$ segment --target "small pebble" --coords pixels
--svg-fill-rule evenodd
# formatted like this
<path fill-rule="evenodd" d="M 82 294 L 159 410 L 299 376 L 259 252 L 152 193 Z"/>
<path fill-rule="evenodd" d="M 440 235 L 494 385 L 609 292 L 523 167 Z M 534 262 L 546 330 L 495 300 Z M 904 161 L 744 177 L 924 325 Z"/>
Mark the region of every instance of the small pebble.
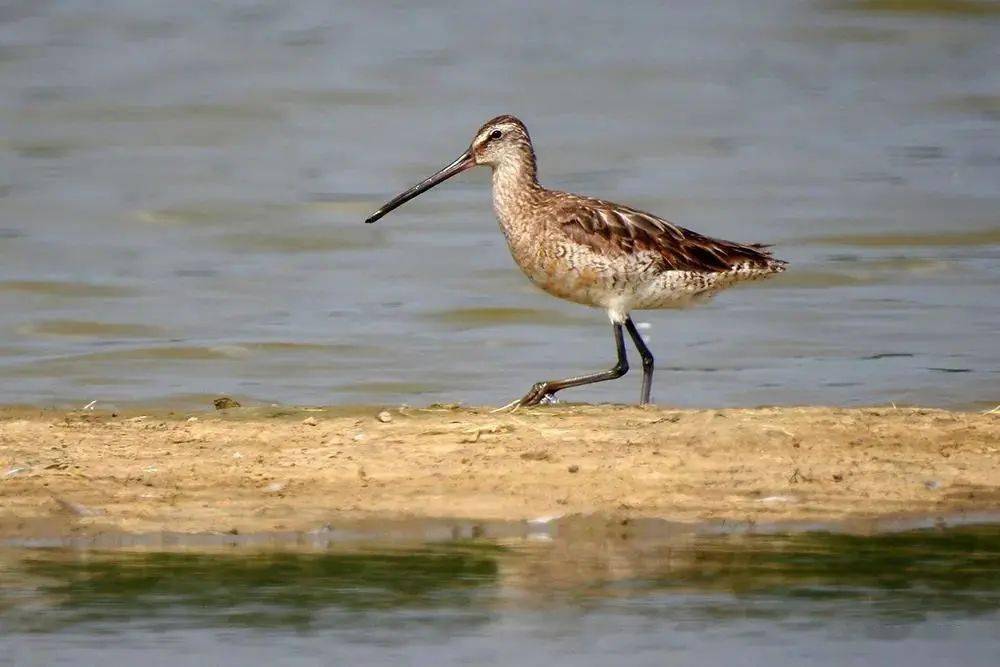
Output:
<path fill-rule="evenodd" d="M 317 420 L 313 417 L 308 417 L 302 421 L 302 424 L 310 426 L 315 426 L 318 424 Z"/>
<path fill-rule="evenodd" d="M 571 473 L 577 473 L 579 470 L 579 466 L 575 464 L 573 464 L 568 467 L 568 472 Z"/>
<path fill-rule="evenodd" d="M 796 498 L 791 496 L 776 495 L 774 496 L 768 496 L 763 498 L 757 499 L 756 503 L 757 502 L 766 503 L 795 503 L 799 501 Z"/>
<path fill-rule="evenodd" d="M 105 513 L 101 509 L 92 509 L 79 503 L 75 502 L 55 496 L 53 496 L 54 501 L 64 510 L 69 513 L 81 517 L 95 516 Z"/>
<path fill-rule="evenodd" d="M 241 407 L 240 403 L 229 397 L 224 396 L 215 399 L 213 402 L 215 409 L 220 410 L 231 408 L 236 408 Z"/>
<path fill-rule="evenodd" d="M 384 410 L 379 412 L 377 416 L 378 421 L 384 423 L 388 423 L 392 421 L 392 416 L 389 411 Z"/>
<path fill-rule="evenodd" d="M 353 440 L 357 442 L 363 441 L 366 437 L 364 433 L 357 433 L 357 434 L 353 436 Z"/>
<path fill-rule="evenodd" d="M 192 422 L 196 422 L 198 421 L 198 417 L 192 416 L 193 417 L 189 417 L 186 421 L 190 423 Z"/>

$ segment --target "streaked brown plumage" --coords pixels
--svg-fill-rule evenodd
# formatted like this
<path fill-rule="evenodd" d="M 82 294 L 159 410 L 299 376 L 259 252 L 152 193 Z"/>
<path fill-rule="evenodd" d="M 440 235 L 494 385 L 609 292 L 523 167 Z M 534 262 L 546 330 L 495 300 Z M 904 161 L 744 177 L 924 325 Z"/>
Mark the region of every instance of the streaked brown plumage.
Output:
<path fill-rule="evenodd" d="M 567 221 L 561 223 L 562 230 L 572 241 L 586 245 L 595 251 L 608 255 L 628 254 L 638 251 L 652 251 L 658 254 L 661 260 L 656 267 L 659 271 L 694 271 L 701 272 L 726 271 L 745 263 L 765 268 L 774 264 L 774 260 L 762 244 L 744 245 L 707 237 L 644 212 L 601 200 L 581 198 L 569 195 L 568 199 L 573 205 L 566 212 Z"/>
<path fill-rule="evenodd" d="M 606 309 L 614 327 L 619 362 L 610 371 L 575 378 L 537 383 L 526 396 L 510 405 L 535 405 L 561 389 L 618 377 L 628 370 L 621 328 L 625 326 L 643 359 L 644 376 L 641 403 L 648 402 L 654 361 L 629 316 L 630 310 L 675 307 L 706 297 L 737 282 L 762 278 L 784 270 L 785 262 L 773 258 L 766 245 L 737 243 L 711 238 L 633 208 L 598 199 L 543 188 L 538 182 L 535 156 L 527 130 L 519 119 L 505 114 L 488 121 L 477 132 L 468 150 L 453 163 L 386 204 L 365 221 L 372 223 L 396 207 L 446 179 L 476 165 L 489 165 L 493 171 L 493 205 L 514 259 L 532 282 L 551 294 L 571 301 Z"/>

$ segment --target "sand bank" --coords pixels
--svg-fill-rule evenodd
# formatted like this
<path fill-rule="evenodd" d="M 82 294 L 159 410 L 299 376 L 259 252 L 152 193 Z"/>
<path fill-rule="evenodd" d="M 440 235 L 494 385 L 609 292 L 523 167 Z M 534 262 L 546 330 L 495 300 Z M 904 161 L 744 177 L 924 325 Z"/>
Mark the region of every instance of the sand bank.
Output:
<path fill-rule="evenodd" d="M 452 517 L 508 521 L 579 514 L 692 522 L 830 521 L 905 515 L 926 515 L 1000 511 L 1000 414 L 914 409 L 773 408 L 713 410 L 558 405 L 506 414 L 491 414 L 488 409 L 441 407 L 397 409 L 363 408 L 298 409 L 242 408 L 200 413 L 69 413 L 23 408 L 0 409 L 0 537 L 59 533 L 92 534 L 104 531 L 246 532 L 304 530 L 356 520 Z"/>

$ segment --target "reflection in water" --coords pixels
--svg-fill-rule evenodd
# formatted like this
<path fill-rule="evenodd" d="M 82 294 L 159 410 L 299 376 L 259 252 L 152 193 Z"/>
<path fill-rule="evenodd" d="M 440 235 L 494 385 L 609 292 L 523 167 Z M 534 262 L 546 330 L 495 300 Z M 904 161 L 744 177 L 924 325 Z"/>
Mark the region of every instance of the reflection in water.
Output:
<path fill-rule="evenodd" d="M 758 617 L 767 623 L 786 616 L 871 616 L 875 622 L 918 622 L 935 613 L 992 614 L 1000 609 L 1000 528 L 992 525 L 865 535 L 835 533 L 694 535 L 665 538 L 570 536 L 547 542 L 457 542 L 418 547 L 333 545 L 329 551 L 221 551 L 208 553 L 124 551 L 8 550 L 2 554 L 2 582 L 7 593 L 1 619 L 9 630 L 55 633 L 78 624 L 113 624 L 133 619 L 194 626 L 323 626 L 328 609 L 348 613 L 405 608 L 471 608 L 485 612 L 507 607 L 563 606 L 581 601 L 598 607 L 610 598 L 634 604 L 630 611 L 646 614 Z M 786 610 L 764 603 L 756 614 L 753 601 L 796 601 Z M 683 602 L 664 604 L 675 596 Z"/>
<path fill-rule="evenodd" d="M 1000 14 L 1000 9 L 995 2 L 988 0 L 842 0 L 840 4 L 846 8 L 877 12 L 891 12 L 911 14 L 952 14 L 968 16 L 987 16 Z"/>
<path fill-rule="evenodd" d="M 466 548 L 324 554 L 269 553 L 259 554 L 121 553 L 79 554 L 60 552 L 33 553 L 16 562 L 4 578 L 16 574 L 21 588 L 27 583 L 35 587 L 28 595 L 29 610 L 21 610 L 17 602 L 3 611 L 8 628 L 29 632 L 54 632 L 78 624 L 113 624 L 141 617 L 144 624 L 187 625 L 196 626 L 309 627 L 322 622 L 325 611 L 336 608 L 341 614 L 409 607 L 468 607 L 470 590 L 495 584 L 497 576 L 496 548 L 485 545 Z M 39 602 L 47 608 L 42 614 L 35 605 Z"/>
<path fill-rule="evenodd" d="M 606 651 L 631 660 L 671 650 L 688 665 L 708 656 L 741 661 L 776 650 L 777 665 L 794 656 L 811 656 L 820 664 L 841 665 L 845 650 L 874 658 L 908 656 L 908 665 L 932 665 L 941 651 L 958 664 L 988 664 L 1000 647 L 1000 637 L 984 630 L 1000 621 L 1000 528 L 991 525 L 870 535 L 811 533 L 784 535 L 679 535 L 672 537 L 561 535 L 550 541 L 465 541 L 418 546 L 340 543 L 326 550 L 292 552 L 240 550 L 193 552 L 0 550 L 0 630 L 9 655 L 84 658 L 127 664 L 137 651 L 158 651 L 173 644 L 198 652 L 202 659 L 237 660 L 228 639 L 240 635 L 266 650 L 241 653 L 240 664 L 262 664 L 305 646 L 317 654 L 363 657 L 371 664 L 399 664 L 395 649 L 405 647 L 409 662 L 436 664 L 434 660 L 505 655 L 499 664 L 533 662 L 546 652 L 554 664 L 606 664 Z M 919 645 L 929 637 L 935 641 L 928 654 L 915 653 L 904 638 Z M 89 639 L 95 632 L 110 639 L 95 646 Z"/>

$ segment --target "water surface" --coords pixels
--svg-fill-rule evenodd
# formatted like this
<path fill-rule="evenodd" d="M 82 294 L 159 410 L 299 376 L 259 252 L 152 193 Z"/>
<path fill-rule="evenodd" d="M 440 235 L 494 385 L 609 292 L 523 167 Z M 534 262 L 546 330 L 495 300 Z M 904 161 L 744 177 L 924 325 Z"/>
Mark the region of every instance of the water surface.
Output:
<path fill-rule="evenodd" d="M 307 403 L 504 403 L 538 380 L 609 366 L 614 354 L 605 315 L 540 294 L 514 268 L 490 211 L 487 173 L 469 172 L 370 227 L 360 221 L 388 197 L 454 158 L 483 120 L 504 111 L 524 117 L 536 141 L 544 184 L 631 203 L 713 236 L 773 243 L 792 270 L 775 280 L 731 291 L 696 311 L 639 313 L 661 369 L 654 393 L 659 402 L 683 405 L 906 404 L 991 407 L 999 402 L 1000 162 L 1000 16 L 989 2 L 686 2 L 637 4 L 493 2 L 457 7 L 451 3 L 297 2 L 282 7 L 231 0 L 213 2 L 14 2 L 0 10 L 0 403 L 66 404 L 191 401 L 227 393 L 246 401 Z M 638 377 L 572 393 L 575 400 L 634 401 Z"/>
<path fill-rule="evenodd" d="M 994 524 L 866 535 L 838 533 L 758 534 L 685 533 L 668 537 L 635 537 L 623 526 L 621 535 L 554 535 L 542 540 L 464 540 L 427 543 L 332 542 L 326 548 L 296 549 L 132 550 L 0 549 L 0 665 L 129 664 L 350 664 L 702 665 L 706 664 L 829 665 L 992 665 L 1000 648 L 1000 532 Z"/>

